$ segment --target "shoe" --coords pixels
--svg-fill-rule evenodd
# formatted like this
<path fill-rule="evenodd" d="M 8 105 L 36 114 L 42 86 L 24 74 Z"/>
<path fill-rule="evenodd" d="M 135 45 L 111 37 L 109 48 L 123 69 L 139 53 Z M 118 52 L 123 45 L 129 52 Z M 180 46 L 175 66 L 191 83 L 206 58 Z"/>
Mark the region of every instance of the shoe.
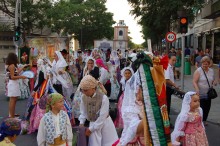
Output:
<path fill-rule="evenodd" d="M 173 129 L 174 129 L 174 126 L 171 122 L 170 124 L 170 128 Z"/>
<path fill-rule="evenodd" d="M 17 117 L 21 116 L 18 114 L 13 115 L 16 117 Z"/>

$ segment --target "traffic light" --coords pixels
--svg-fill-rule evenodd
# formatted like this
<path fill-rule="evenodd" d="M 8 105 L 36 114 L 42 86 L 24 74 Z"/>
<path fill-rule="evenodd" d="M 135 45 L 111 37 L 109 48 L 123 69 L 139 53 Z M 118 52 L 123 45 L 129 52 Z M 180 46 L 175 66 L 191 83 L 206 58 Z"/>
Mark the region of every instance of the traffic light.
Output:
<path fill-rule="evenodd" d="M 188 19 L 185 17 L 181 17 L 180 20 L 180 33 L 187 33 L 188 29 Z"/>
<path fill-rule="evenodd" d="M 15 32 L 15 41 L 19 41 L 21 33 L 20 31 L 20 27 L 18 27 L 20 26 L 16 27 Z"/>

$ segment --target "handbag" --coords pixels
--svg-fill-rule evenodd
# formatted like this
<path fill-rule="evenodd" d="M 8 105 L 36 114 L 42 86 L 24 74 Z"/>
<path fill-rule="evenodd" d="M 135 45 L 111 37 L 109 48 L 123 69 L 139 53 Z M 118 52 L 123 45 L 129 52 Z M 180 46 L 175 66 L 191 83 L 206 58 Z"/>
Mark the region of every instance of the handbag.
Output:
<path fill-rule="evenodd" d="M 218 96 L 216 90 L 212 87 L 210 85 L 206 74 L 204 70 L 202 69 L 207 80 L 209 87 L 209 89 L 207 93 L 209 99 L 214 99 Z"/>

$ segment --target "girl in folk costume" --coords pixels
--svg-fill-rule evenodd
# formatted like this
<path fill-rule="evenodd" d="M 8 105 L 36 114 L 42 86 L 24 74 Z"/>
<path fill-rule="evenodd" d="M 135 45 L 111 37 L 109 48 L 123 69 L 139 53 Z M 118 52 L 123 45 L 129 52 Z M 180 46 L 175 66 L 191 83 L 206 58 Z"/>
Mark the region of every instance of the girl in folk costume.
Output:
<path fill-rule="evenodd" d="M 40 123 L 37 138 L 38 146 L 45 146 L 45 144 L 48 146 L 72 146 L 72 137 L 73 139 L 72 128 L 70 122 L 70 120 L 66 112 L 62 110 L 64 107 L 64 100 L 62 95 L 58 93 L 53 93 L 48 96 L 47 103 L 46 112 L 47 112 L 41 120 Z"/>
<path fill-rule="evenodd" d="M 27 99 L 30 95 L 30 94 L 29 79 L 19 79 L 19 86 L 21 93 L 21 97 L 20 95 L 19 99 Z M 24 66 L 26 65 L 19 64 L 18 67 L 19 68 L 26 68 Z M 19 73 L 21 74 L 24 72 L 22 71 Z"/>
<path fill-rule="evenodd" d="M 48 83 L 47 75 L 46 66 L 45 62 L 41 59 L 38 59 L 37 64 L 37 80 L 36 80 L 34 89 L 32 93 L 32 101 L 30 98 L 30 102 L 32 102 L 27 104 L 29 104 L 28 107 L 26 114 L 26 120 L 29 121 L 29 126 L 28 130 L 29 134 L 36 131 L 38 129 L 40 122 L 41 119 L 45 113 L 45 106 L 43 109 L 43 107 L 39 105 L 39 100 L 44 97 L 42 96 L 47 96 L 48 92 L 47 90 L 49 82 Z M 42 103 L 40 104 L 46 105 L 46 103 Z M 45 100 L 44 102 L 46 102 Z"/>
<path fill-rule="evenodd" d="M 13 143 L 16 139 L 19 134 L 20 134 L 21 130 L 21 125 L 19 120 L 15 118 L 8 118 L 6 119 L 1 123 L 0 128 L 0 146 L 16 146 Z"/>
<path fill-rule="evenodd" d="M 83 94 L 80 109 L 81 113 L 79 118 L 80 122 L 80 126 L 83 126 L 86 119 L 90 121 L 90 124 L 88 129 L 87 127 L 85 134 L 89 137 L 89 141 L 88 146 L 111 146 L 118 138 L 116 130 L 114 125 L 109 115 L 109 101 L 107 96 L 102 93 L 98 90 L 97 91 L 98 84 L 97 80 L 90 75 L 86 75 L 82 80 L 79 86 Z"/>
<path fill-rule="evenodd" d="M 116 67 L 117 67 L 114 62 L 114 61 L 112 62 L 107 62 L 107 66 L 109 70 L 110 74 L 111 90 L 112 91 L 110 97 L 108 98 L 114 101 L 116 101 L 119 93 L 120 88 L 119 84 L 117 80 L 116 73 Z"/>
<path fill-rule="evenodd" d="M 129 125 L 128 129 L 128 131 L 134 131 L 130 133 L 132 134 L 128 134 L 124 136 L 122 132 L 122 137 L 120 140 L 120 144 L 122 145 L 127 143 L 124 143 L 135 136 L 135 134 L 139 134 L 144 135 L 144 145 L 148 146 L 153 145 L 161 146 L 165 146 L 169 145 L 169 137 L 166 136 L 164 122 L 161 110 L 160 103 L 161 102 L 158 96 L 157 97 L 157 92 L 155 88 L 154 79 L 152 76 L 151 69 L 153 66 L 152 60 L 145 54 L 142 52 L 137 55 L 137 59 L 133 62 L 132 66 L 136 72 L 129 80 L 129 86 L 125 88 L 125 93 L 123 103 L 122 109 L 122 113 L 128 113 L 126 114 L 122 114 L 124 123 L 124 130 L 125 128 L 126 130 L 125 126 Z M 135 102 L 134 98 L 130 98 L 135 96 L 136 87 L 139 87 L 141 84 L 142 90 L 144 110 L 143 119 L 138 121 L 139 123 L 132 122 L 128 124 L 129 122 L 129 117 L 134 117 L 138 115 L 140 110 Z M 129 130 L 129 129 L 133 129 L 134 130 Z M 128 123 L 124 122 L 128 121 Z M 143 142 L 140 143 L 143 144 Z"/>
<path fill-rule="evenodd" d="M 102 59 L 97 59 L 96 61 L 96 65 L 99 67 L 100 71 L 100 75 L 99 82 L 104 85 L 104 86 L 107 91 L 107 96 L 110 97 L 111 93 L 111 88 L 110 75 L 109 70 L 105 64 L 104 66 L 104 63 Z"/>
<path fill-rule="evenodd" d="M 123 124 L 122 115 L 121 109 L 124 96 L 124 92 L 127 81 L 129 80 L 134 73 L 132 69 L 133 68 L 127 67 L 125 68 L 121 71 L 121 74 L 122 78 L 120 83 L 121 83 L 120 91 L 119 95 L 120 95 L 117 106 L 118 113 L 117 114 L 116 121 L 115 119 L 114 123 L 117 128 L 123 128 Z"/>
<path fill-rule="evenodd" d="M 112 62 L 113 65 L 114 63 L 115 68 L 116 72 L 115 70 L 116 74 L 117 80 L 119 83 L 121 79 L 121 74 L 120 63 L 120 59 L 117 53 L 118 52 L 113 50 L 111 53 L 110 62 Z"/>
<path fill-rule="evenodd" d="M 81 74 L 81 77 L 80 82 L 84 76 L 89 75 L 93 76 L 96 80 L 98 80 L 100 76 L 100 75 L 99 71 L 100 73 L 99 67 L 96 66 L 96 63 L 93 57 L 88 57 L 86 61 L 86 62 L 85 66 Z"/>
<path fill-rule="evenodd" d="M 200 107 L 200 101 L 199 96 L 195 93 L 197 92 L 187 92 L 184 97 L 182 104 L 182 106 L 181 111 L 176 120 L 175 126 L 174 130 L 171 135 L 172 143 L 175 146 L 177 146 L 181 144 L 182 142 L 183 146 L 208 146 L 208 141 L 206 135 L 204 126 L 202 122 L 202 110 Z"/>
<path fill-rule="evenodd" d="M 89 75 L 93 76 L 97 81 L 99 77 L 99 69 L 95 64 L 95 60 L 91 57 L 89 57 L 86 62 L 86 64 L 84 68 L 84 69 L 81 74 L 80 81 L 81 81 L 84 76 Z M 72 103 L 72 107 L 74 116 L 75 117 L 75 121 L 78 121 L 79 123 L 78 118 L 80 114 L 80 106 L 82 94 L 80 91 L 80 88 L 78 87 L 76 92 L 75 93 Z"/>
<path fill-rule="evenodd" d="M 77 68 L 76 61 L 78 59 L 74 59 L 74 57 L 72 56 L 70 56 L 70 60 L 68 72 L 69 73 L 73 83 L 73 85 L 77 85 L 78 83 L 78 78 L 80 71 L 79 67 L 78 69 L 79 65 Z"/>
<path fill-rule="evenodd" d="M 139 115 L 141 111 L 141 107 L 136 100 L 136 94 L 139 90 L 138 86 L 139 88 L 140 83 L 138 73 L 137 71 L 126 83 L 125 85 L 124 98 L 122 104 L 121 113 L 122 111 L 122 117 L 124 125 L 122 135 L 120 139 L 119 145 L 121 146 L 125 146 L 135 138 L 137 129 L 138 126 L 141 121 Z M 132 142 L 132 143 L 136 143 L 136 140 Z M 139 92 L 138 95 L 140 94 Z M 139 96 L 138 97 L 139 99 Z"/>
<path fill-rule="evenodd" d="M 65 69 L 68 65 L 62 55 L 60 51 L 55 51 L 54 58 L 55 56 L 54 62 L 53 60 L 52 68 L 51 73 L 52 71 L 52 81 L 54 89 L 59 93 L 65 96 L 69 102 L 71 102 L 70 97 L 73 92 L 73 86 L 71 78 L 69 75 L 65 70 Z"/>
<path fill-rule="evenodd" d="M 99 49 L 98 48 L 94 48 L 91 55 L 94 59 L 101 59 L 101 54 Z"/>
<path fill-rule="evenodd" d="M 125 123 L 125 127 L 122 134 L 121 138 L 112 145 L 115 146 L 145 146 L 144 141 L 144 135 L 145 134 L 137 132 L 139 131 L 138 129 L 141 124 L 142 126 L 142 121 L 144 113 L 143 98 L 142 89 L 139 85 L 136 89 L 138 91 L 134 91 L 136 92 L 136 98 L 135 102 L 135 106 L 129 108 L 139 112 L 136 113 L 136 115 L 133 111 L 133 113 L 125 113 L 127 114 L 125 118 L 123 119 Z M 135 98 L 135 97 L 131 97 L 134 98 Z"/>
<path fill-rule="evenodd" d="M 35 82 L 37 75 L 37 58 L 33 58 L 32 62 L 32 66 L 30 70 L 33 71 L 35 76 L 33 77 L 35 78 L 31 78 L 30 81 L 30 92 L 32 92 L 34 88 Z"/>

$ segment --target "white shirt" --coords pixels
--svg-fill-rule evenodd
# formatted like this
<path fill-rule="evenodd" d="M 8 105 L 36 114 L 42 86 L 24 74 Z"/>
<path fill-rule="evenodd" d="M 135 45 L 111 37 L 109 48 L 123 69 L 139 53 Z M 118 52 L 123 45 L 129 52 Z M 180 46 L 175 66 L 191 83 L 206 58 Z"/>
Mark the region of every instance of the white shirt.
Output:
<path fill-rule="evenodd" d="M 167 70 L 165 70 L 165 79 L 169 79 L 170 80 L 174 83 L 174 78 L 173 65 L 172 67 L 169 63 Z"/>
<path fill-rule="evenodd" d="M 37 138 L 38 146 L 46 146 L 44 145 L 48 146 L 48 144 L 46 142 L 46 129 L 45 124 L 44 117 L 43 117 L 40 122 L 38 130 Z M 69 146 L 72 146 L 72 138 L 73 140 L 72 128 L 69 117 L 68 116 L 66 112 L 66 116 L 68 117 L 66 123 L 67 140 L 66 140 Z M 55 115 L 53 113 L 52 117 L 53 116 L 56 131 L 56 136 L 54 137 L 58 137 L 61 134 L 59 124 L 59 114 Z M 62 146 L 66 146 L 66 142 L 65 144 L 61 145 Z"/>
<path fill-rule="evenodd" d="M 56 133 L 56 134 L 55 138 L 59 137 L 61 134 L 59 123 L 59 119 L 60 115 L 59 113 L 56 115 L 52 113 L 52 115 L 55 127 Z"/>
<path fill-rule="evenodd" d="M 209 89 L 209 86 L 207 81 L 206 76 L 207 76 L 210 86 L 212 86 L 212 84 L 214 80 L 214 70 L 210 68 L 209 67 L 208 72 L 204 72 L 206 73 L 206 75 L 205 77 L 205 75 L 201 67 L 199 67 L 196 71 L 200 72 L 199 73 L 199 79 L 197 85 L 198 83 L 199 90 L 200 98 L 204 98 L 202 97 L 207 96 L 207 93 Z"/>
<path fill-rule="evenodd" d="M 91 123 L 89 128 L 91 132 L 93 132 L 99 129 L 100 129 L 100 126 L 101 128 L 107 118 L 109 114 L 109 101 L 107 96 L 105 95 L 104 95 L 102 100 L 102 104 L 100 109 L 100 113 L 98 118 L 91 126 Z M 80 111 L 81 115 L 79 117 L 80 124 L 84 124 L 87 118 L 87 114 L 84 103 L 83 104 L 83 100 L 82 99 L 80 106 Z M 95 96 L 95 95 L 96 94 L 92 95 Z M 87 97 L 90 98 L 92 97 Z"/>
<path fill-rule="evenodd" d="M 99 82 L 103 84 L 104 86 L 106 83 L 110 78 L 110 74 L 105 68 L 101 67 L 100 70 L 100 75 Z"/>

